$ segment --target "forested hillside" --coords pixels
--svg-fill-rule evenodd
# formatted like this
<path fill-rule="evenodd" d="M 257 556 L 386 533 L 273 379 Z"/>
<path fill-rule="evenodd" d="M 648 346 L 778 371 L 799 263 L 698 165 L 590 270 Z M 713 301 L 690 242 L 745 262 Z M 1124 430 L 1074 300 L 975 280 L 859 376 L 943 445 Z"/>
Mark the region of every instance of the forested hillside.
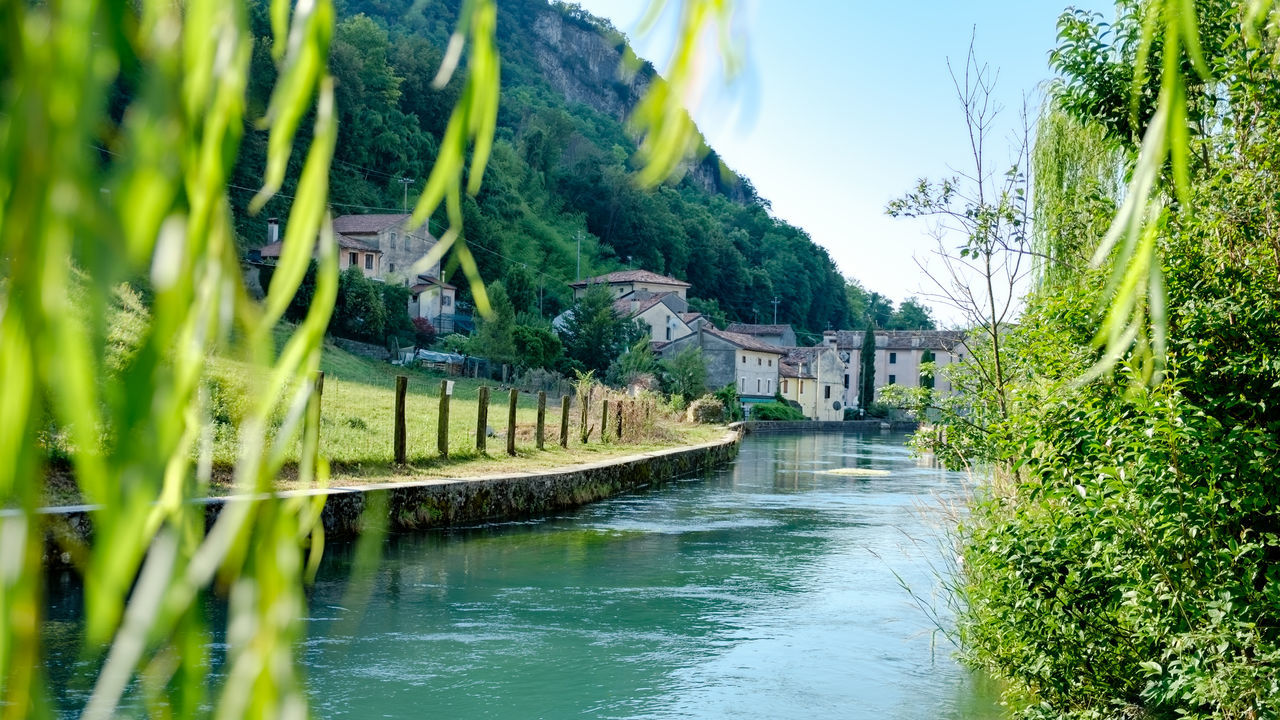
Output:
<path fill-rule="evenodd" d="M 565 283 L 575 280 L 579 239 L 583 277 L 626 267 L 644 268 L 689 281 L 694 308 L 744 322 L 772 320 L 772 298 L 779 297 L 778 320 L 812 332 L 864 323 L 851 309 L 845 282 L 826 250 L 813 243 L 803 230 L 773 218 L 748 181 L 733 174 L 710 149 L 685 175 L 649 192 L 633 182 L 635 144 L 625 131 L 624 118 L 654 73 L 647 65 L 626 83 L 618 73 L 626 39 L 611 26 L 573 6 L 552 5 L 543 0 L 515 0 L 500 7 L 498 37 L 502 60 L 502 93 L 497 138 L 481 192 L 465 201 L 465 232 L 486 281 L 506 279 L 508 287 L 528 285 L 519 266 L 524 264 L 543 295 L 542 315 L 549 317 L 565 307 L 573 295 Z M 354 0 L 339 4 L 339 18 L 332 45 L 331 66 L 336 80 L 340 127 L 330 186 L 335 213 L 400 210 L 407 192 L 411 205 L 431 168 L 441 135 L 459 91 L 457 80 L 441 92 L 430 88 L 458 10 L 456 0 L 413 3 L 406 0 Z M 241 249 L 257 247 L 265 236 L 265 218 L 284 214 L 293 192 L 291 184 L 255 218 L 243 212 L 265 165 L 266 134 L 250 130 L 234 179 Z M 261 116 L 275 75 L 268 48 L 269 21 L 265 2 L 253 5 L 253 29 L 258 38 L 253 64 L 250 116 Z"/>

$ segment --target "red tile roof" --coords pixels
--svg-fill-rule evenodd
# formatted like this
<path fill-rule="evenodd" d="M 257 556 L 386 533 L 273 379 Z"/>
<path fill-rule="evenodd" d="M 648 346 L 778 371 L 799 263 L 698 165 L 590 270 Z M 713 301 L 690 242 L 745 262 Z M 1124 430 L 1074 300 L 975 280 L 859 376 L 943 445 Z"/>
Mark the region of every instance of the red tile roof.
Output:
<path fill-rule="evenodd" d="M 623 283 L 646 282 L 682 287 L 692 287 L 689 283 L 645 270 L 636 269 L 614 272 L 570 283 L 571 287 L 579 288 L 594 284 L 618 284 Z"/>
<path fill-rule="evenodd" d="M 730 323 L 726 329 L 731 332 L 756 336 L 762 336 L 783 335 L 786 331 L 791 330 L 791 326 L 786 324 L 758 324 Z"/>
<path fill-rule="evenodd" d="M 634 317 L 646 311 L 659 303 L 666 297 L 672 294 L 671 292 L 662 292 L 639 299 L 634 299 L 634 293 L 630 293 L 614 301 L 613 305 L 615 312 L 624 317 Z M 634 310 L 632 303 L 636 303 Z"/>
<path fill-rule="evenodd" d="M 778 355 L 784 355 L 785 349 L 762 342 L 750 336 L 716 329 L 710 326 L 703 327 L 703 331 L 737 346 L 743 349 Z"/>

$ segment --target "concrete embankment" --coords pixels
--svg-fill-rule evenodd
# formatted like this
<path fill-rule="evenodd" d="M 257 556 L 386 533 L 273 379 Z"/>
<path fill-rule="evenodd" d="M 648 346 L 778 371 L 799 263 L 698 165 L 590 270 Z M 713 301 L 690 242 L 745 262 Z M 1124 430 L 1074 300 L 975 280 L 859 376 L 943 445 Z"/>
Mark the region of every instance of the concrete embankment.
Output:
<path fill-rule="evenodd" d="M 535 517 L 711 469 L 736 458 L 742 433 L 736 426 L 718 440 L 693 446 L 661 450 L 589 464 L 532 473 L 518 473 L 465 478 L 436 478 L 363 486 L 345 486 L 275 493 L 274 498 L 327 495 L 322 521 L 328 537 L 358 535 L 367 506 L 386 507 L 390 530 L 418 530 Z M 86 540 L 91 532 L 92 506 L 43 508 L 39 513 L 47 518 L 51 542 L 45 561 L 54 565 L 67 563 L 71 557 L 61 548 Z M 251 500 L 241 495 L 198 500 L 206 506 L 210 523 L 229 504 Z"/>
<path fill-rule="evenodd" d="M 914 432 L 919 424 L 915 422 L 893 422 L 877 420 L 863 420 L 859 421 L 748 421 L 740 423 L 746 433 L 789 433 L 812 432 L 852 432 L 857 433 L 880 432 Z"/>

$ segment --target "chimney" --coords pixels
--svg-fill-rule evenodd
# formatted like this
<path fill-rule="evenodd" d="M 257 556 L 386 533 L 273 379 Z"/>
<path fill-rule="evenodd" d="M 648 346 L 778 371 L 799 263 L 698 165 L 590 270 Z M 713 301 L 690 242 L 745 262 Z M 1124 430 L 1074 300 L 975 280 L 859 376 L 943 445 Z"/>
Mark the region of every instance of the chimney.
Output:
<path fill-rule="evenodd" d="M 267 222 L 267 240 L 268 244 L 279 242 L 279 220 L 275 217 L 270 217 Z"/>

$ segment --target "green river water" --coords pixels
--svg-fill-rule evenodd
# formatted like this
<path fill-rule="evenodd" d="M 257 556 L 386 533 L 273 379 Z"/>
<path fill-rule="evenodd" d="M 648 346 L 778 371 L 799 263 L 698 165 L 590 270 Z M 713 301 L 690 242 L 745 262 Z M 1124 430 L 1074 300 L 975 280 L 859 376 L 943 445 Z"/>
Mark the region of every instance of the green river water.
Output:
<path fill-rule="evenodd" d="M 912 459 L 901 435 L 748 435 L 736 463 L 719 470 L 537 521 L 391 537 L 364 608 L 344 606 L 353 548 L 330 547 L 312 595 L 304 655 L 315 716 L 323 718 L 803 718 L 1000 719 L 994 688 L 955 664 L 952 647 L 902 585 L 941 608 L 935 570 L 947 565 L 938 542 L 942 505 L 963 499 L 965 478 Z M 51 667 L 67 717 L 74 717 L 85 683 L 68 647 L 65 666 Z M 79 604 L 73 583 L 51 595 L 51 627 L 71 622 Z M 885 477 L 850 477 L 820 472 L 841 466 L 890 471 Z"/>

